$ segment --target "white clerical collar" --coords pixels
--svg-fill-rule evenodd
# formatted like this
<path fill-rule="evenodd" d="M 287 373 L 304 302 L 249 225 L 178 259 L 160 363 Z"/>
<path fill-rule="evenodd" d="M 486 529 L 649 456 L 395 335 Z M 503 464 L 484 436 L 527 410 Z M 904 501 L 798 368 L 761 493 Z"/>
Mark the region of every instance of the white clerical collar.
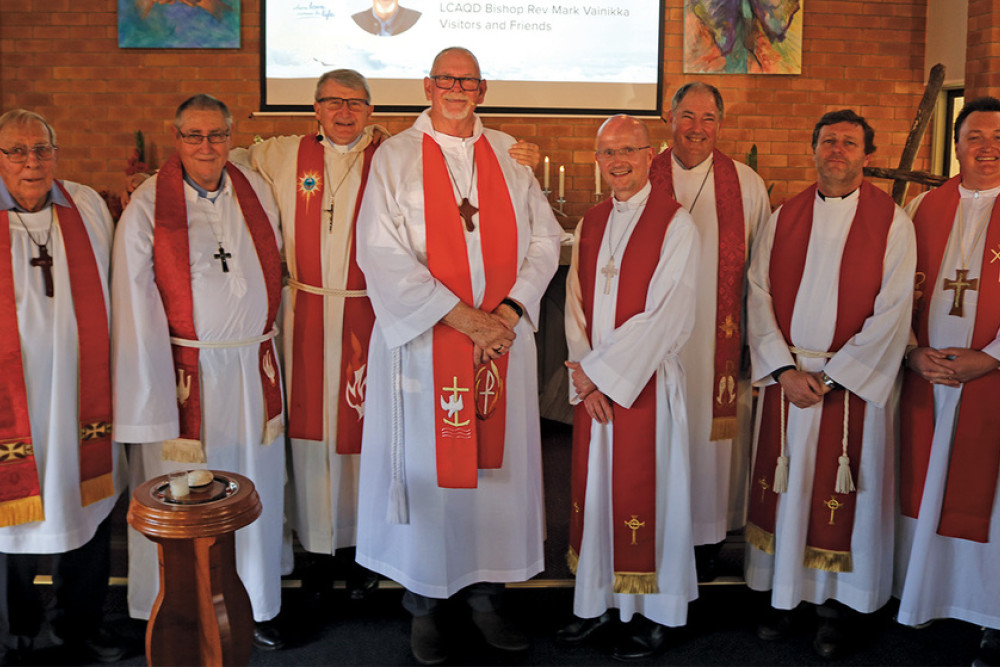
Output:
<path fill-rule="evenodd" d="M 671 151 L 671 157 L 676 165 L 685 172 L 694 173 L 702 173 L 712 166 L 714 158 L 714 152 L 709 154 L 709 156 L 700 163 L 690 168 L 684 165 L 677 156 L 676 151 Z"/>
<path fill-rule="evenodd" d="M 1000 195 L 1000 186 L 983 190 L 976 190 L 970 189 L 961 184 L 959 186 L 960 198 L 994 198 Z"/>
<path fill-rule="evenodd" d="M 844 202 L 854 201 L 858 198 L 860 190 L 860 186 L 847 194 L 840 196 L 836 196 L 826 195 L 822 193 L 817 188 L 816 197 L 822 201 L 831 204 L 836 204 Z"/>
<path fill-rule="evenodd" d="M 651 185 L 647 179 L 646 184 L 630 198 L 625 201 L 620 201 L 613 196 L 612 200 L 614 211 L 620 213 L 631 211 L 644 206 L 651 192 Z"/>
<path fill-rule="evenodd" d="M 325 142 L 336 151 L 343 154 L 350 152 L 361 140 L 365 135 L 364 130 L 352 141 L 348 144 L 338 144 L 328 137 L 324 137 Z"/>

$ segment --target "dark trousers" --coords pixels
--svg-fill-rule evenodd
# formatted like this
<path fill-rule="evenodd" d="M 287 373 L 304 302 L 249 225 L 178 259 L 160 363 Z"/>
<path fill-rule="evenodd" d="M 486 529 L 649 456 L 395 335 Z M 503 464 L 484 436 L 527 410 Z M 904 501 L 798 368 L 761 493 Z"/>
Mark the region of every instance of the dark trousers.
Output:
<path fill-rule="evenodd" d="M 469 586 L 459 591 L 452 597 L 464 600 L 469 607 L 475 611 L 482 612 L 498 611 L 500 604 L 500 599 L 504 590 L 504 584 L 500 583 L 480 582 Z M 406 589 L 402 601 L 403 607 L 414 616 L 422 616 L 436 613 L 441 607 L 445 600 L 423 596 Z"/>
<path fill-rule="evenodd" d="M 55 599 L 54 613 L 51 620 L 54 631 L 63 640 L 69 642 L 79 641 L 95 633 L 101 625 L 103 605 L 107 591 L 110 568 L 110 515 L 98 527 L 94 536 L 79 548 L 52 556 L 53 588 Z M 40 554 L 14 554 L 0 553 L 0 628 L 0 663 L 6 648 L 22 647 L 39 633 L 44 617 L 43 605 L 33 582 L 38 570 Z"/>

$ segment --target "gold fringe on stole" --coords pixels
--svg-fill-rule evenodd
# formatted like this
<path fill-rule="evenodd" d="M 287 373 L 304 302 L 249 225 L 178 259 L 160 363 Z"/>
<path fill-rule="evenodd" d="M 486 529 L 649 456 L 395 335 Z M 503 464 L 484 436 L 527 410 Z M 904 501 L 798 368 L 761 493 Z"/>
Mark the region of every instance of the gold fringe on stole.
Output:
<path fill-rule="evenodd" d="M 820 549 L 813 547 L 806 546 L 803 562 L 804 567 L 838 573 L 853 572 L 853 560 L 850 552 L 833 551 Z"/>
<path fill-rule="evenodd" d="M 655 594 L 659 592 L 656 572 L 640 573 L 614 572 L 614 578 L 613 591 L 617 594 Z"/>
<path fill-rule="evenodd" d="M 198 440 L 182 438 L 168 440 L 163 443 L 161 456 L 162 460 L 184 463 L 206 463 L 207 461 L 202 443 Z"/>
<path fill-rule="evenodd" d="M 745 530 L 745 539 L 747 543 L 767 554 L 773 555 L 775 551 L 775 538 L 774 534 L 766 531 L 753 523 L 747 523 Z"/>
<path fill-rule="evenodd" d="M 82 506 L 86 506 L 103 499 L 114 495 L 115 489 L 112 475 L 110 472 L 91 479 L 82 481 L 80 487 Z"/>
<path fill-rule="evenodd" d="M 733 439 L 737 436 L 738 428 L 737 417 L 734 416 L 730 417 L 723 417 L 713 418 L 711 427 L 710 438 L 711 441 Z"/>
<path fill-rule="evenodd" d="M 0 503 L 0 528 L 38 521 L 43 521 L 45 517 L 41 496 L 31 496 L 26 498 L 20 498 Z"/>
<path fill-rule="evenodd" d="M 280 436 L 284 433 L 284 426 L 282 422 L 282 416 L 280 413 L 278 416 L 268 421 L 265 425 L 263 430 L 262 445 L 270 445 Z"/>
<path fill-rule="evenodd" d="M 570 572 L 575 576 L 577 571 L 579 556 L 571 546 L 567 553 L 566 559 Z"/>

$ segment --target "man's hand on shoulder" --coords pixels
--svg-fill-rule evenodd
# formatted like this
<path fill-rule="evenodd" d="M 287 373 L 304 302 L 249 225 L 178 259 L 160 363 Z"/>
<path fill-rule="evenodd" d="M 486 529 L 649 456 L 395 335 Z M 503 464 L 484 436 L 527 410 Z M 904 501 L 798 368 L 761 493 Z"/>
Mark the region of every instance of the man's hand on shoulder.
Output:
<path fill-rule="evenodd" d="M 509 148 L 509 156 L 520 164 L 526 166 L 533 171 L 541 159 L 539 146 L 533 143 L 519 140 Z"/>

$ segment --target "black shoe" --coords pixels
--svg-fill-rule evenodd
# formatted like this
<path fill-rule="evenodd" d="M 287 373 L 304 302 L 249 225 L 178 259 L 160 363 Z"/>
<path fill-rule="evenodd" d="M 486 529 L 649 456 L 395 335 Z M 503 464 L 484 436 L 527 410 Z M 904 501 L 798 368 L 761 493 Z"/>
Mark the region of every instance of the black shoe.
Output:
<path fill-rule="evenodd" d="M 555 637 L 557 642 L 565 644 L 577 644 L 582 642 L 595 633 L 612 623 L 615 619 L 611 610 L 609 609 L 599 616 L 592 618 L 582 618 L 574 617 L 574 621 L 565 626 L 557 631 Z"/>
<path fill-rule="evenodd" d="M 718 577 L 719 563 L 719 558 L 724 542 L 719 543 L 700 545 L 695 546 L 695 554 L 697 581 L 701 583 L 714 581 Z"/>
<path fill-rule="evenodd" d="M 975 667 L 991 667 L 1000 665 L 1000 630 L 988 628 L 984 628 L 982 634 L 978 651 L 972 665 Z"/>
<path fill-rule="evenodd" d="M 623 625 L 615 644 L 612 655 L 615 660 L 628 661 L 646 658 L 655 654 L 667 644 L 667 627 L 641 617 L 637 617 L 632 621 Z"/>
<path fill-rule="evenodd" d="M 841 622 L 835 619 L 821 618 L 813 644 L 814 649 L 819 656 L 828 659 L 835 657 L 843 651 L 846 640 L 846 636 Z"/>
<path fill-rule="evenodd" d="M 276 622 L 272 620 L 271 621 L 259 622 L 254 622 L 253 641 L 252 639 L 253 646 L 261 650 L 270 651 L 282 649 L 285 645 L 284 637 Z"/>
<path fill-rule="evenodd" d="M 367 569 L 359 565 L 355 564 L 346 577 L 345 586 L 348 592 L 348 596 L 351 600 L 360 601 L 367 599 L 372 592 L 377 590 L 380 578 L 378 574 Z"/>
<path fill-rule="evenodd" d="M 769 617 L 760 623 L 757 628 L 756 633 L 759 639 L 766 641 L 781 641 L 788 637 L 792 630 L 794 625 L 794 619 L 793 612 L 789 610 L 785 610 L 771 609 Z"/>
<path fill-rule="evenodd" d="M 411 623 L 411 651 L 415 659 L 422 665 L 437 665 L 446 661 L 448 657 L 447 647 L 439 628 L 434 614 L 414 616 Z"/>
<path fill-rule="evenodd" d="M 519 630 L 510 624 L 496 611 L 482 612 L 473 610 L 471 616 L 473 623 L 479 630 L 487 644 L 501 650 L 514 652 L 527 650 L 530 645 L 528 638 Z"/>

